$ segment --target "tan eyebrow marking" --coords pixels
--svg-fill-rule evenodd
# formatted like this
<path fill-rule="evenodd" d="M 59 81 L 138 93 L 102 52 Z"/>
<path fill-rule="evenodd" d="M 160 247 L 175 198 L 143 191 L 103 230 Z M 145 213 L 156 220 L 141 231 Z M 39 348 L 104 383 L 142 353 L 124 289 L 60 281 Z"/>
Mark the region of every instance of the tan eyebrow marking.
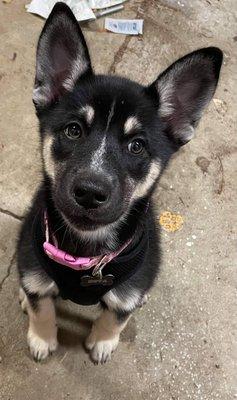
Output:
<path fill-rule="evenodd" d="M 137 118 L 134 116 L 130 116 L 126 121 L 124 125 L 124 133 L 125 135 L 129 135 L 135 129 L 141 128 L 141 125 Z"/>
<path fill-rule="evenodd" d="M 95 112 L 92 106 L 88 105 L 86 105 L 82 107 L 79 110 L 79 114 L 83 114 L 81 115 L 85 116 L 86 120 L 89 125 L 91 124 L 94 118 Z"/>

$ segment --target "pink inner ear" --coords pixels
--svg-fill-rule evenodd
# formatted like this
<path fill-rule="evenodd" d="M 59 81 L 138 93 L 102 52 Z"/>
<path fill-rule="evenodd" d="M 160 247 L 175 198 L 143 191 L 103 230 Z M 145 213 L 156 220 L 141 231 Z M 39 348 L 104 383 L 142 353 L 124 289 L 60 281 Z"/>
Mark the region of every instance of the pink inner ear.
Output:
<path fill-rule="evenodd" d="M 189 81 L 185 81 L 178 86 L 177 91 L 177 95 L 181 103 L 184 104 L 190 101 L 191 100 L 195 100 L 199 93 L 200 87 L 199 83 L 193 80 Z"/>
<path fill-rule="evenodd" d="M 70 9 L 64 5 L 57 3 L 46 23 L 39 40 L 37 52 L 36 85 L 34 95 L 34 101 L 36 106 L 42 106 L 48 104 L 59 97 L 72 88 L 76 80 L 81 74 L 81 76 L 87 71 L 92 73 L 90 59 L 84 38 L 78 23 Z M 75 61 L 77 61 L 77 65 L 75 69 Z"/>
<path fill-rule="evenodd" d="M 67 53 L 63 47 L 61 47 L 57 42 L 53 49 L 52 54 L 52 62 L 54 67 L 54 71 L 52 72 L 58 77 L 57 81 L 59 79 L 62 81 L 64 81 L 70 73 L 70 69 L 72 68 L 73 60 L 70 56 L 68 52 Z"/>

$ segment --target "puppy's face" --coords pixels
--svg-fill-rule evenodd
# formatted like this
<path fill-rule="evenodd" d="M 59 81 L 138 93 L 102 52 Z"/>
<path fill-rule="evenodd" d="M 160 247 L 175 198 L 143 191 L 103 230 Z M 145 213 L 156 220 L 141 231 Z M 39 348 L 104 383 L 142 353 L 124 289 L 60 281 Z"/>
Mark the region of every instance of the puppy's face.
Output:
<path fill-rule="evenodd" d="M 118 221 L 126 214 L 135 201 L 148 195 L 158 177 L 170 151 L 169 146 L 162 133 L 162 125 L 159 120 L 153 100 L 146 93 L 143 87 L 131 82 L 116 78 L 99 77 L 91 76 L 77 86 L 48 112 L 43 124 L 43 155 L 45 170 L 51 179 L 53 197 L 56 205 L 66 219 L 73 225 L 78 226 L 82 230 L 96 229 Z"/>
<path fill-rule="evenodd" d="M 221 51 L 211 48 L 197 51 L 176 62 L 149 87 L 144 87 L 131 81 L 117 77 L 97 76 L 93 74 L 87 48 L 78 24 L 69 8 L 61 3 L 54 7 L 40 37 L 37 53 L 37 64 L 34 100 L 40 122 L 42 142 L 42 153 L 45 172 L 50 179 L 52 194 L 55 205 L 67 223 L 80 232 L 95 232 L 119 224 L 138 201 L 148 199 L 160 175 L 172 153 L 181 145 L 190 140 L 202 111 L 213 95 L 217 82 L 222 59 Z"/>

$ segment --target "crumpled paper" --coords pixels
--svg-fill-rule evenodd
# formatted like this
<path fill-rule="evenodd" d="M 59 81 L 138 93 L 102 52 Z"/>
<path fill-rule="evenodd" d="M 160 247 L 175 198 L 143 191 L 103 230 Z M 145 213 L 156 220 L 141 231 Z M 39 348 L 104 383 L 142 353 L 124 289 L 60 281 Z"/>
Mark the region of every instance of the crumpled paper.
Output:
<path fill-rule="evenodd" d="M 78 21 L 91 20 L 96 19 L 96 15 L 94 13 L 92 9 L 102 9 L 123 3 L 127 0 L 68 0 L 63 0 L 63 2 L 67 4 L 72 10 L 75 16 Z M 27 12 L 33 13 L 38 15 L 44 18 L 48 18 L 51 11 L 54 6 L 59 0 L 32 0 L 30 4 L 26 5 Z"/>
<path fill-rule="evenodd" d="M 77 20 L 80 21 L 92 19 L 96 19 L 95 15 L 92 10 L 89 6 L 87 1 L 85 0 L 75 1 L 77 0 L 64 0 L 63 2 L 67 4 L 72 10 Z M 49 15 L 51 11 L 54 6 L 58 1 L 59 0 L 32 0 L 31 3 L 26 6 L 27 12 L 33 13 L 38 15 L 44 18 L 48 18 Z"/>
<path fill-rule="evenodd" d="M 101 9 L 110 7 L 124 3 L 127 0 L 89 0 L 89 4 L 92 9 Z"/>

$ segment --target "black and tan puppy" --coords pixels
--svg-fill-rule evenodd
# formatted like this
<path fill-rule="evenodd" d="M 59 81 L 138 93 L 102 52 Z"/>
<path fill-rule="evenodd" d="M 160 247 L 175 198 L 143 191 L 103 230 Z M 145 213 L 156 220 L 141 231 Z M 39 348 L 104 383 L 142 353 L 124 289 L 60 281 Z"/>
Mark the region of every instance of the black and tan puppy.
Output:
<path fill-rule="evenodd" d="M 33 98 L 39 121 L 43 171 L 43 182 L 37 193 L 22 228 L 18 246 L 18 263 L 21 289 L 20 294 L 22 305 L 29 315 L 28 342 L 32 355 L 40 361 L 57 348 L 57 332 L 54 299 L 57 295 L 83 305 L 101 303 L 103 308 L 101 315 L 95 322 L 85 344 L 95 362 L 105 362 L 118 345 L 120 333 L 126 325 L 130 315 L 142 302 L 153 284 L 158 271 L 160 254 L 152 209 L 151 197 L 160 176 L 173 153 L 192 138 L 202 113 L 214 94 L 222 61 L 222 52 L 216 48 L 207 48 L 195 51 L 174 63 L 149 86 L 144 86 L 120 77 L 97 75 L 93 72 L 87 47 L 79 25 L 69 8 L 64 3 L 58 3 L 54 8 L 40 36 L 37 51 L 36 74 Z"/>

